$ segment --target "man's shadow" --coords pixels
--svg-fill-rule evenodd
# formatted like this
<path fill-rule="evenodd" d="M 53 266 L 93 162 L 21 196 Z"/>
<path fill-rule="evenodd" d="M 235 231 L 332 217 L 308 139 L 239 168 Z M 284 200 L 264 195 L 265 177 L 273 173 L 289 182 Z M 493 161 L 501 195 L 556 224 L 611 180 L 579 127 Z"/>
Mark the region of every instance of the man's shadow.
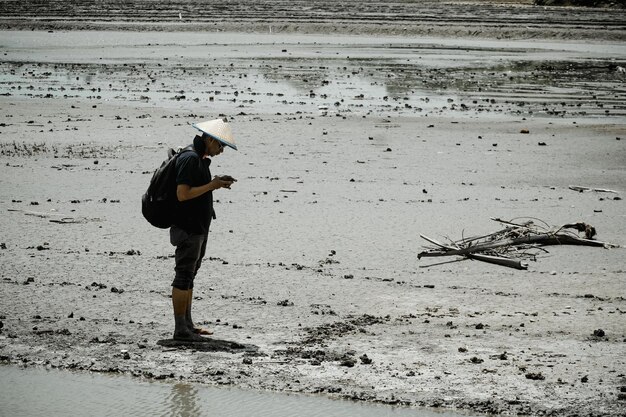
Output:
<path fill-rule="evenodd" d="M 186 349 L 191 349 L 199 351 L 213 352 L 222 351 L 220 352 L 243 353 L 253 353 L 258 351 L 260 347 L 250 344 L 242 344 L 237 342 L 212 338 L 204 338 L 206 339 L 200 342 L 192 341 L 186 341 L 170 339 L 163 339 L 158 341 L 157 346 Z"/>

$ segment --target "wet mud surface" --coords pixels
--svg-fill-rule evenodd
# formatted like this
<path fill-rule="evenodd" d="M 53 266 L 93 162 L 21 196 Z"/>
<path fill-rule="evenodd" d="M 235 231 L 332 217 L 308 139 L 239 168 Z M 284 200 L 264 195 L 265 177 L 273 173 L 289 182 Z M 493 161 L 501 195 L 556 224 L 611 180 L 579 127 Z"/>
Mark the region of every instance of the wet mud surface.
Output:
<path fill-rule="evenodd" d="M 0 360 L 11 364 L 111 373 L 279 391 L 313 393 L 356 400 L 506 414 L 622 416 L 626 381 L 625 347 L 624 248 L 555 247 L 522 272 L 465 260 L 432 266 L 415 258 L 421 247 L 419 233 L 441 239 L 489 233 L 497 226 L 489 218 L 535 217 L 554 225 L 583 220 L 595 227 L 601 240 L 624 245 L 625 144 L 623 65 L 626 55 L 622 44 L 551 42 L 519 43 L 438 39 L 324 38 L 247 38 L 241 34 L 215 40 L 202 34 L 86 32 L 69 48 L 66 33 L 3 32 L 0 126 L 0 223 L 3 233 L 0 243 Z M 238 177 L 237 187 L 215 194 L 217 216 L 195 292 L 194 317 L 228 344 L 224 350 L 158 345 L 172 333 L 170 286 L 174 262 L 166 231 L 154 229 L 140 216 L 139 199 L 168 148 L 188 144 L 195 133 L 190 123 L 227 114 L 241 150 L 214 158 L 212 172 Z M 612 189 L 618 193 L 574 192 L 569 185 Z M 203 59 L 208 49 L 215 61 Z"/>
<path fill-rule="evenodd" d="M 515 41 L 505 42 L 422 38 L 411 41 L 401 38 L 346 37 L 326 38 L 315 35 L 295 35 L 287 46 L 282 35 L 251 35 L 171 34 L 165 37 L 158 34 L 134 34 L 132 40 L 121 33 L 86 32 L 99 41 L 97 49 L 84 44 L 70 32 L 55 34 L 7 32 L 7 51 L 1 63 L 0 95 L 46 100 L 84 100 L 98 102 L 130 103 L 147 111 L 136 118 L 150 119 L 150 107 L 189 108 L 188 117 L 202 116 L 201 110 L 229 111 L 230 115 L 249 116 L 258 112 L 296 115 L 326 113 L 341 115 L 351 114 L 421 116 L 450 112 L 456 114 L 502 113 L 526 116 L 603 116 L 622 117 L 626 115 L 626 56 L 623 43 L 574 44 L 545 41 Z M 68 115 L 66 129 L 76 129 L 73 124 L 94 119 Z M 60 45 L 73 45 L 74 53 L 69 60 Z M 50 131 L 53 127 L 39 121 L 25 121 Z M 116 115 L 121 129 L 128 120 L 124 115 Z M 32 49 L 21 49 L 24 44 L 36 49 L 37 59 L 33 61 Z"/>

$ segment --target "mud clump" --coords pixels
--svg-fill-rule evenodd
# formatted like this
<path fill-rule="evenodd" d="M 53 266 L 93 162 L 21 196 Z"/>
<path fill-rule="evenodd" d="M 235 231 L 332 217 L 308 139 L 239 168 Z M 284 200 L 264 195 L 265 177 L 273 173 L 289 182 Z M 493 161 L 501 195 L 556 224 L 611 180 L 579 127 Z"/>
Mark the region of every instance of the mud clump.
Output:
<path fill-rule="evenodd" d="M 536 373 L 528 372 L 530 373 L 526 373 L 525 376 L 527 379 L 534 380 L 545 380 L 545 376 L 540 372 Z"/>
<path fill-rule="evenodd" d="M 349 320 L 345 322 L 337 322 L 323 325 L 313 328 L 307 328 L 306 331 L 310 334 L 304 340 L 303 344 L 308 344 L 323 343 L 333 338 L 338 338 L 344 335 L 359 332 L 365 333 L 365 327 L 384 323 L 390 319 L 387 317 L 383 318 L 365 314 L 363 315 Z"/>
<path fill-rule="evenodd" d="M 358 358 L 361 360 L 361 363 L 367 365 L 372 364 L 373 360 L 366 355 L 368 354 L 364 354 Z"/>
<path fill-rule="evenodd" d="M 340 365 L 344 367 L 354 367 L 356 363 L 356 361 L 355 359 L 347 355 L 343 357 L 340 362 Z"/>

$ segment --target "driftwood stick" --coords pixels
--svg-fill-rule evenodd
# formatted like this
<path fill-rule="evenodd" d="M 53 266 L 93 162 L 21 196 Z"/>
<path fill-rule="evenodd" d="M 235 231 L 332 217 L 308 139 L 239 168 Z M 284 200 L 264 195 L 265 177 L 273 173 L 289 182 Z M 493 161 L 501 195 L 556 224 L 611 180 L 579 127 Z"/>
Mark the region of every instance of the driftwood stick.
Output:
<path fill-rule="evenodd" d="M 490 219 L 497 222 L 517 227 L 525 228 L 526 229 L 530 229 L 530 226 L 534 225 L 534 221 L 530 220 L 523 223 L 516 223 L 498 218 L 491 217 Z"/>
<path fill-rule="evenodd" d="M 85 223 L 89 221 L 88 219 L 84 218 L 77 218 L 65 217 L 67 218 L 55 219 L 50 219 L 49 222 L 61 224 L 68 224 Z"/>
<path fill-rule="evenodd" d="M 458 249 L 443 244 L 435 240 L 424 235 L 420 234 L 420 237 L 425 240 L 431 243 L 444 249 L 451 250 L 453 250 Z"/>
<path fill-rule="evenodd" d="M 569 186 L 569 189 L 580 192 L 589 191 L 599 192 L 612 193 L 616 193 L 614 194 L 620 193 L 617 191 L 608 189 L 596 188 L 592 188 L 580 186 Z"/>
<path fill-rule="evenodd" d="M 470 258 L 462 257 L 464 258 L 457 258 L 450 260 L 443 261 L 426 265 L 420 265 L 419 268 L 429 268 L 435 266 L 447 265 L 446 264 L 461 262 L 466 261 Z"/>
<path fill-rule="evenodd" d="M 509 221 L 504 220 L 496 217 L 490 217 L 490 220 L 498 222 L 504 224 L 506 224 L 519 227 L 526 227 L 533 224 L 533 222 L 532 221 L 528 221 L 520 224 L 521 223 L 516 223 Z"/>
<path fill-rule="evenodd" d="M 558 233 L 554 235 L 557 240 L 554 244 L 580 245 L 585 246 L 590 246 L 608 248 L 619 248 L 619 245 L 611 243 L 589 239 L 585 239 L 575 236 L 567 234 Z M 548 243 L 543 243 L 544 245 L 548 245 Z"/>
<path fill-rule="evenodd" d="M 65 214 L 57 213 L 50 213 L 33 211 L 20 209 L 7 209 L 7 211 L 14 212 L 20 212 L 24 214 L 25 215 L 33 216 L 42 218 L 46 218 L 54 216 L 63 217 L 61 216 L 66 216 Z"/>
<path fill-rule="evenodd" d="M 467 256 L 468 258 L 485 262 L 513 268 L 517 269 L 524 270 L 528 268 L 528 264 L 524 262 L 518 260 L 507 258 L 495 256 L 478 254 L 468 254 Z"/>

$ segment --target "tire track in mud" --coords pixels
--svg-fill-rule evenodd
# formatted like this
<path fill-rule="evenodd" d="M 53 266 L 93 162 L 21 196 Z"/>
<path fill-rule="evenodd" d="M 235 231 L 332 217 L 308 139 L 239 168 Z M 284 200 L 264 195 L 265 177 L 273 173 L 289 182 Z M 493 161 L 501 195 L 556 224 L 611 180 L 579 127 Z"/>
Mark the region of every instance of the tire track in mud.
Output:
<path fill-rule="evenodd" d="M 519 36 L 533 37 L 544 36 L 619 39 L 626 39 L 626 21 L 612 9 L 538 7 L 527 4 L 503 4 L 499 2 L 443 3 L 437 1 L 409 2 L 348 1 L 339 3 L 328 0 L 311 2 L 302 0 L 254 2 L 249 0 L 221 1 L 207 3 L 188 0 L 155 1 L 145 0 L 120 1 L 101 3 L 82 0 L 65 1 L 57 0 L 46 2 L 45 8 L 36 0 L 20 1 L 14 0 L 0 3 L 0 28 L 77 29 L 102 28 L 140 30 L 204 30 L 209 29 L 232 30 L 267 30 L 268 25 L 277 25 L 276 31 L 342 32 L 383 33 L 451 33 L 477 36 L 495 32 L 504 37 Z"/>

